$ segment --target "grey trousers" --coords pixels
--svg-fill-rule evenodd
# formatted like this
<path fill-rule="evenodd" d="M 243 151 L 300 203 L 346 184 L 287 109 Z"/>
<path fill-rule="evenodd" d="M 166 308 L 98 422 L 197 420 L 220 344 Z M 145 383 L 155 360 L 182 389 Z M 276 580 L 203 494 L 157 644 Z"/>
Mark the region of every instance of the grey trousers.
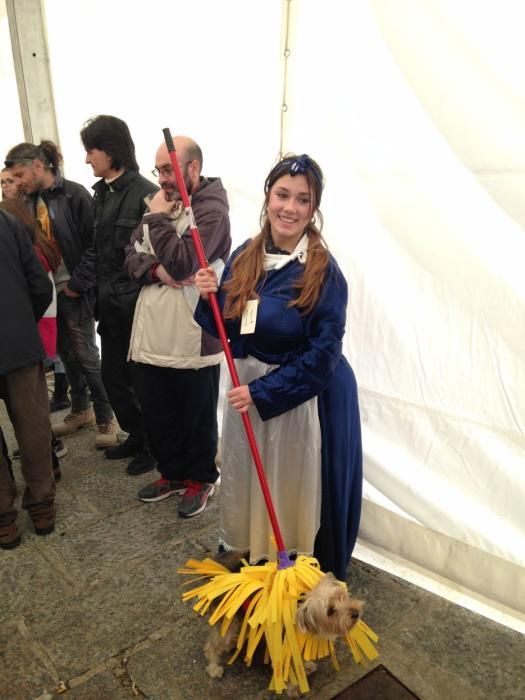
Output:
<path fill-rule="evenodd" d="M 22 507 L 32 513 L 44 512 L 53 507 L 55 492 L 55 483 L 53 474 L 51 452 L 51 435 L 48 393 L 44 370 L 41 363 L 17 370 L 0 376 L 0 396 L 5 402 L 8 414 L 14 429 L 20 451 L 22 472 L 26 484 L 22 500 Z M 16 519 L 16 512 L 14 505 L 16 494 L 16 487 L 8 461 L 2 450 L 0 450 L 0 526 L 8 525 Z"/>

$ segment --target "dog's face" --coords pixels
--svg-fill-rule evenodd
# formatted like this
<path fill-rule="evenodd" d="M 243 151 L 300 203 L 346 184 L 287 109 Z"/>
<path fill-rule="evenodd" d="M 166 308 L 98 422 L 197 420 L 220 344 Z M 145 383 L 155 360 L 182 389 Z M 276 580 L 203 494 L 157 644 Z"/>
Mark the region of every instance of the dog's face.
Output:
<path fill-rule="evenodd" d="M 350 598 L 347 589 L 341 585 L 331 573 L 325 575 L 315 587 L 305 595 L 297 610 L 296 623 L 299 630 L 304 633 L 308 632 L 323 638 L 333 638 L 346 635 L 359 620 L 364 605 L 362 601 Z"/>

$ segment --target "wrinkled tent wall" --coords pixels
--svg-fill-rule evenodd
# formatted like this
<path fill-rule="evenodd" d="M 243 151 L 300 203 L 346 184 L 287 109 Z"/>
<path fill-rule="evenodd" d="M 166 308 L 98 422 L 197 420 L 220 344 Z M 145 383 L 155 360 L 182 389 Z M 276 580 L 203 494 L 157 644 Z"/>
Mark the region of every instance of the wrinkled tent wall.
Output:
<path fill-rule="evenodd" d="M 325 166 L 328 184 L 324 203 L 327 235 L 347 274 L 352 292 L 346 348 L 359 381 L 365 446 L 366 497 L 361 538 L 525 613 L 524 447 L 525 387 L 523 351 L 525 347 L 525 234 L 511 214 L 525 216 L 511 195 L 517 186 L 512 170 L 525 160 L 525 83 L 522 74 L 504 72 L 492 59 L 495 47 L 517 19 L 494 2 L 477 33 L 472 28 L 472 15 L 462 16 L 451 2 L 354 2 L 350 11 L 340 4 L 295 3 L 288 103 L 286 141 L 292 149 L 308 148 Z M 485 173 L 499 172 L 497 187 Z M 483 163 L 481 178 L 472 174 Z M 486 37 L 481 31 L 498 26 Z M 471 35 L 480 42 L 473 48 Z"/>
<path fill-rule="evenodd" d="M 524 226 L 525 90 L 522 3 L 437 0 L 357 0 L 351 3 L 314 0 L 180 3 L 155 1 L 140 9 L 122 1 L 81 3 L 47 0 L 45 6 L 59 131 L 69 176 L 88 185 L 93 181 L 78 140 L 78 130 L 87 117 L 102 112 L 120 114 L 131 126 L 143 171 L 150 169 L 162 126 L 191 134 L 204 145 L 206 174 L 221 174 L 229 191 L 236 243 L 256 229 L 263 178 L 278 151 L 281 136 L 285 150 L 307 151 L 321 162 L 328 181 L 323 203 L 326 237 L 348 277 L 351 293 L 345 349 L 355 369 L 360 388 L 365 454 L 365 498 L 361 538 L 519 611 L 525 613 L 524 438 L 525 241 Z M 283 72 L 281 27 L 288 5 L 291 9 L 284 134 L 279 132 Z"/>
<path fill-rule="evenodd" d="M 282 6 L 280 2 L 232 0 L 223 3 L 206 0 L 196 3 L 155 0 L 148 4 L 135 4 L 122 0 L 94 0 L 84 3 L 61 0 L 45 0 L 44 4 L 58 123 L 67 176 L 90 187 L 93 183 L 92 169 L 84 163 L 85 155 L 79 139 L 80 128 L 87 119 L 101 113 L 118 115 L 128 123 L 136 144 L 138 161 L 144 175 L 156 181 L 151 174 L 156 149 L 162 140 L 162 127 L 170 126 L 173 134 L 189 134 L 199 142 L 204 152 L 204 173 L 210 176 L 221 176 L 228 190 L 236 241 L 242 241 L 257 229 L 260 206 L 261 176 L 278 156 L 280 115 Z"/>

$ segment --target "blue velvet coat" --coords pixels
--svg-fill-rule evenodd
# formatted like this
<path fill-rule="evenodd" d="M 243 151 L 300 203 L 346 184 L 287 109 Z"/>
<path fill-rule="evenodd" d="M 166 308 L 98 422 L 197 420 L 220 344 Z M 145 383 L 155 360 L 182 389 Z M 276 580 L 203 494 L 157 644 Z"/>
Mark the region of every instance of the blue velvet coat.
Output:
<path fill-rule="evenodd" d="M 335 260 L 331 256 L 320 298 L 316 306 L 309 314 L 301 315 L 295 307 L 289 308 L 288 303 L 297 293 L 292 284 L 302 273 L 303 265 L 296 259 L 279 270 L 269 270 L 257 290 L 260 296 L 255 333 L 240 336 L 240 320 L 225 322 L 233 356 L 238 359 L 251 355 L 266 363 L 280 366 L 249 384 L 251 396 L 262 420 L 269 420 L 317 396 L 322 442 L 322 487 L 321 522 L 315 543 L 314 553 L 325 572 L 331 571 L 343 581 L 346 577 L 346 567 L 356 541 L 359 525 L 362 489 L 362 450 L 357 388 L 353 371 L 342 353 L 342 340 L 345 330 L 348 289 L 346 282 Z M 195 312 L 195 320 L 209 332 L 217 333 L 209 304 L 201 300 Z M 247 243 L 233 253 L 224 271 L 222 282 L 229 278 L 232 262 Z M 218 299 L 222 310 L 224 302 L 224 293 L 219 288 Z"/>

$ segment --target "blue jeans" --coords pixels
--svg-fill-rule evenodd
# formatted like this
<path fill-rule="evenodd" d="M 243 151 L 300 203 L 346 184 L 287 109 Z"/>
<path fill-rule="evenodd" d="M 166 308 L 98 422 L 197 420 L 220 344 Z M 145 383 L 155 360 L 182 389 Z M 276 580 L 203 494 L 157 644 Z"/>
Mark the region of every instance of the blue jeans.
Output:
<path fill-rule="evenodd" d="M 100 356 L 95 340 L 95 321 L 91 307 L 87 299 L 83 296 L 72 298 L 62 292 L 57 295 L 57 350 L 66 368 L 66 372 L 71 388 L 72 412 L 79 412 L 89 408 L 91 397 L 97 424 L 108 423 L 113 417 L 113 412 L 106 391 L 102 382 Z M 88 396 L 88 387 L 91 396 Z"/>

